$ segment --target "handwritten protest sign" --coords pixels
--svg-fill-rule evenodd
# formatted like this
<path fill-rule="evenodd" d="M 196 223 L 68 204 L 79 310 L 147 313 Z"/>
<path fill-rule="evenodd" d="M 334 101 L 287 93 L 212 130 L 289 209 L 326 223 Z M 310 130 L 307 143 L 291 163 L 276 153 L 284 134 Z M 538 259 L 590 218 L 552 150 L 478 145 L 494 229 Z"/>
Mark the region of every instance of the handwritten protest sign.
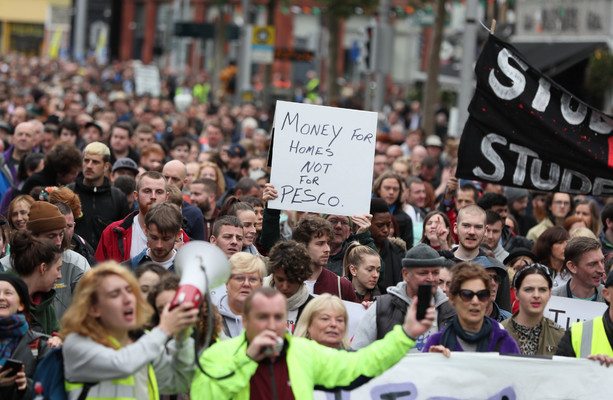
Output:
<path fill-rule="evenodd" d="M 439 354 L 428 353 L 420 354 L 410 354 L 390 369 L 367 383 L 351 391 L 343 391 L 338 398 L 335 393 L 315 391 L 313 398 L 317 400 L 333 400 L 339 398 L 345 400 L 364 399 L 382 400 L 386 399 L 419 400 L 454 400 L 477 399 L 497 400 L 570 399 L 607 399 L 611 396 L 608 384 L 613 378 L 613 368 L 608 368 L 592 360 L 558 357 L 552 359 L 532 358 L 499 355 L 495 353 L 452 352 L 449 358 Z"/>
<path fill-rule="evenodd" d="M 606 303 L 595 302 L 555 296 L 552 296 L 545 309 L 545 316 L 552 320 L 565 329 L 569 329 L 573 322 L 589 320 L 602 316 L 607 307 Z"/>
<path fill-rule="evenodd" d="M 279 195 L 277 199 L 268 203 L 269 207 L 276 209 L 304 211 L 351 216 L 369 212 L 378 113 L 279 101 L 276 106 L 272 158 L 271 183 L 275 185 Z"/>

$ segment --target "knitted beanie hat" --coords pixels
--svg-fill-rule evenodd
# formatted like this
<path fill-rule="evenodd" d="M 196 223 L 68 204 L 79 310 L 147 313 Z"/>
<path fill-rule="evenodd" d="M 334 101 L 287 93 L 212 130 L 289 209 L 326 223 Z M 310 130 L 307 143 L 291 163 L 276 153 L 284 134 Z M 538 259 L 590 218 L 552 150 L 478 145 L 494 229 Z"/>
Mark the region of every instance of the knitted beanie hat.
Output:
<path fill-rule="evenodd" d="M 525 197 L 529 196 L 529 194 L 528 190 L 521 188 L 510 187 L 506 187 L 504 190 L 504 195 L 507 199 L 507 202 L 509 205 L 518 200 Z"/>
<path fill-rule="evenodd" d="M 33 234 L 36 234 L 64 228 L 66 227 L 66 222 L 65 218 L 56 206 L 47 202 L 41 201 L 35 201 L 32 205 L 29 212 L 29 219 L 26 226 Z"/>
<path fill-rule="evenodd" d="M 420 243 L 406 252 L 405 256 L 402 260 L 402 268 L 421 267 L 429 267 L 442 266 L 445 260 L 438 252 L 428 245 L 424 243 Z"/>

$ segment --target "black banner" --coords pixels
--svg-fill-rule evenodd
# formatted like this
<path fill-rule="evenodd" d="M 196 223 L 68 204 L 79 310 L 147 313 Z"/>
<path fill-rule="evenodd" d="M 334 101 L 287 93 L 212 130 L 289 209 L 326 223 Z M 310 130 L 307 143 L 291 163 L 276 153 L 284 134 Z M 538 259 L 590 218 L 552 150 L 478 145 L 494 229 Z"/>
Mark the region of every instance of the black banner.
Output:
<path fill-rule="evenodd" d="M 613 119 L 581 101 L 536 69 L 530 66 L 514 47 L 490 35 L 475 67 L 477 89 L 469 107 L 469 118 L 464 128 L 460 143 L 457 177 L 544 191 L 556 191 L 578 194 L 613 195 Z"/>

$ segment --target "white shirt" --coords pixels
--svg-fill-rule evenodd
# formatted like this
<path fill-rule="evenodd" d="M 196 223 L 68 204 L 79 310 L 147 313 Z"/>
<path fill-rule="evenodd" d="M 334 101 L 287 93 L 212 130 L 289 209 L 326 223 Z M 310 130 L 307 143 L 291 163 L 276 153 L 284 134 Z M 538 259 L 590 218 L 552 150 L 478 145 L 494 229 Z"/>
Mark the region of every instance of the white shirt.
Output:
<path fill-rule="evenodd" d="M 173 263 L 176 256 L 177 251 L 175 250 L 174 249 L 172 255 L 167 261 L 161 262 L 155 262 L 157 263 L 164 267 L 165 269 L 169 270 Z M 148 249 L 147 254 L 150 258 L 151 256 L 151 249 Z"/>
<path fill-rule="evenodd" d="M 289 310 L 287 316 L 287 329 L 292 335 L 296 327 L 298 314 L 299 309 L 294 309 L 296 310 Z"/>
<path fill-rule="evenodd" d="M 130 259 L 141 253 L 147 246 L 147 239 L 145 234 L 143 230 L 138 221 L 138 215 L 133 219 L 132 230 L 132 234 L 130 254 Z"/>
<path fill-rule="evenodd" d="M 314 286 L 316 282 L 316 280 L 306 280 L 305 283 L 307 284 L 309 291 L 309 292 L 312 296 L 314 293 Z"/>

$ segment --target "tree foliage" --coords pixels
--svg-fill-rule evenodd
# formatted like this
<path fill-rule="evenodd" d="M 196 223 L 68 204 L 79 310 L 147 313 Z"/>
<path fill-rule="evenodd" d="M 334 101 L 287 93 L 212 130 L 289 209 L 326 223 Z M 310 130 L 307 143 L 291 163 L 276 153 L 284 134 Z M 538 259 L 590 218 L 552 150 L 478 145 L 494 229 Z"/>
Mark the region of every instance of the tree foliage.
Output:
<path fill-rule="evenodd" d="M 347 18 L 355 14 L 356 8 L 361 8 L 367 10 L 374 9 L 378 3 L 378 0 L 321 0 L 320 3 L 326 9 L 326 13 L 328 16 L 342 19 Z"/>
<path fill-rule="evenodd" d="M 364 9 L 374 8 L 378 0 L 322 0 L 321 3 L 324 8 L 324 13 L 329 33 L 327 67 L 326 88 L 328 104 L 334 104 L 338 98 L 339 92 L 339 88 L 337 84 L 338 73 L 337 62 L 339 54 L 339 48 L 338 44 L 340 36 L 340 22 L 345 19 L 355 14 L 356 7 Z"/>
<path fill-rule="evenodd" d="M 592 95 L 602 97 L 613 81 L 613 57 L 609 51 L 605 49 L 597 49 L 590 58 L 586 73 L 585 81 L 585 85 Z"/>

